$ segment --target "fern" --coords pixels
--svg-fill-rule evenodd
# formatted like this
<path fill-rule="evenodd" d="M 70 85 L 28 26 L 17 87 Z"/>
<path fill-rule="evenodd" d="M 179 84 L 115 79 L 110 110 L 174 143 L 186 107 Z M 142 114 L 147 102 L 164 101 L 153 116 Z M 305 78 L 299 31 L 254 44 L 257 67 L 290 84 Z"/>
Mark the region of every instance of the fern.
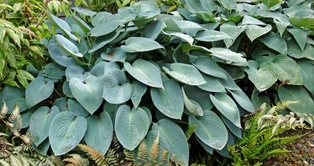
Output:
<path fill-rule="evenodd" d="M 286 102 L 280 103 L 276 106 L 267 109 L 265 104 L 262 105 L 261 108 L 252 115 L 244 119 L 245 127 L 245 132 L 242 140 L 235 145 L 228 148 L 232 156 L 233 163 L 231 164 L 236 166 L 241 165 L 261 165 L 263 160 L 268 158 L 273 157 L 279 154 L 289 153 L 290 151 L 282 149 L 282 145 L 293 142 L 295 140 L 303 136 L 304 135 L 300 135 L 283 137 L 280 134 L 288 130 L 298 128 L 307 128 L 306 123 L 304 123 L 306 118 L 310 123 L 313 118 L 313 116 L 309 115 L 303 115 L 291 113 L 284 116 L 279 114 L 278 111 L 287 108 L 288 105 L 296 103 L 292 101 L 288 101 Z M 313 126 L 311 122 L 309 126 Z"/>

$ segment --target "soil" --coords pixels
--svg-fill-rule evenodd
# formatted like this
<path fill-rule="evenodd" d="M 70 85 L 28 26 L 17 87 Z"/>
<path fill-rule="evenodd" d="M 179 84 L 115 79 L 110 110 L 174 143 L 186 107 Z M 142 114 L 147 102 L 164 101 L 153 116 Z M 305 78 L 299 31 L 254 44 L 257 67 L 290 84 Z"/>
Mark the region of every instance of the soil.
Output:
<path fill-rule="evenodd" d="M 300 135 L 307 134 L 302 137 L 296 140 L 292 143 L 288 144 L 283 147 L 284 148 L 291 151 L 291 152 L 286 154 L 271 158 L 265 161 L 263 161 L 263 166 L 314 166 L 314 130 L 289 130 L 282 134 L 286 136 L 291 135 Z"/>

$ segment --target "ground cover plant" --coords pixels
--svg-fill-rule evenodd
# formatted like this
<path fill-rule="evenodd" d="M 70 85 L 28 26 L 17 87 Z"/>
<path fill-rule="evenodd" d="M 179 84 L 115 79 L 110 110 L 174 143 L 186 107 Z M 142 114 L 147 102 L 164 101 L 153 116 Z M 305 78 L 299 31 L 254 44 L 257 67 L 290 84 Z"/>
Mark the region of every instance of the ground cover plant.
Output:
<path fill-rule="evenodd" d="M 33 142 L 33 148 L 39 153 L 44 155 L 52 153 L 58 156 L 65 155 L 81 143 L 85 144 L 102 154 L 106 154 L 115 136 L 124 149 L 134 152 L 132 161 L 140 163 L 144 160 L 170 162 L 183 165 L 189 165 L 190 149 L 201 147 L 209 154 L 217 153 L 226 157 L 230 155 L 227 147 L 242 139 L 243 128 L 241 122 L 241 116 L 253 113 L 264 102 L 270 105 L 282 101 L 301 101 L 288 106 L 290 111 L 308 114 L 313 114 L 313 63 L 313 30 L 314 14 L 312 2 L 300 0 L 292 2 L 286 1 L 254 1 L 206 0 L 186 1 L 182 0 L 175 11 L 171 8 L 162 11 L 155 1 L 145 1 L 133 2 L 131 6 L 121 8 L 115 13 L 88 10 L 84 8 L 74 7 L 69 15 L 64 19 L 59 18 L 57 13 L 46 12 L 48 17 L 47 24 L 52 35 L 41 41 L 45 46 L 52 61 L 44 66 L 43 70 L 34 68 L 27 71 L 33 74 L 34 79 L 24 90 L 7 85 L 0 94 L 0 99 L 7 103 L 9 110 L 13 110 L 16 103 L 19 107 L 24 122 L 22 128 L 28 129 Z M 142 150 L 143 147 L 156 150 Z"/>

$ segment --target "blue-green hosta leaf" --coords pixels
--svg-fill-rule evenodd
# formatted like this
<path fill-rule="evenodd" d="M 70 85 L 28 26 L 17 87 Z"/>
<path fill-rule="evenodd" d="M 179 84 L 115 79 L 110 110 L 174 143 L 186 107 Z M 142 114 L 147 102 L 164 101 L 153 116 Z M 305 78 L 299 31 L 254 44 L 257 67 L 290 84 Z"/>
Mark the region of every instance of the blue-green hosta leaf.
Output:
<path fill-rule="evenodd" d="M 243 132 L 242 134 L 242 129 L 236 126 L 229 120 L 223 116 L 221 116 L 221 120 L 223 121 L 225 125 L 229 130 L 231 132 L 237 137 L 241 139 L 242 139 Z"/>
<path fill-rule="evenodd" d="M 154 1 L 140 1 L 135 3 L 134 7 L 140 7 L 140 10 L 138 14 L 138 18 L 151 18 L 157 16 L 159 13 L 160 15 L 160 10 L 156 2 Z"/>
<path fill-rule="evenodd" d="M 46 156 L 50 146 L 49 140 L 48 138 L 38 146 L 35 146 L 34 142 L 32 145 L 32 149 L 33 147 L 35 151 L 40 154 Z"/>
<path fill-rule="evenodd" d="M 220 112 L 220 113 L 228 119 L 235 125 L 240 128 L 241 128 L 240 119 L 240 112 L 236 104 L 232 99 L 231 97 L 224 93 L 216 93 L 215 96 L 211 94 L 210 93 L 210 98 L 213 103 L 215 106 Z"/>
<path fill-rule="evenodd" d="M 76 101 L 72 99 L 68 99 L 67 103 L 66 104 L 67 107 L 69 111 L 73 112 L 76 116 L 81 116 L 85 118 L 89 115 L 89 111 L 88 113 L 87 111 L 81 104 Z"/>
<path fill-rule="evenodd" d="M 77 41 L 79 39 L 76 36 L 71 33 L 71 26 L 64 20 L 55 16 L 48 11 L 47 14 L 47 16 L 49 20 L 51 23 L 59 28 L 64 32 L 73 40 Z"/>
<path fill-rule="evenodd" d="M 245 24 L 252 25 L 263 25 L 261 26 L 267 25 L 265 23 L 251 16 L 247 15 L 246 14 L 243 18 L 242 23 L 244 26 Z"/>
<path fill-rule="evenodd" d="M 162 119 L 157 122 L 159 123 L 154 123 L 152 129 L 156 129 L 159 131 L 161 139 L 165 140 L 169 146 L 169 150 L 170 156 L 174 155 L 174 159 L 171 161 L 173 161 L 180 164 L 181 165 L 188 165 L 189 161 L 189 150 L 185 135 L 183 131 L 180 127 L 180 126 L 173 122 L 173 121 L 166 119 Z"/>
<path fill-rule="evenodd" d="M 168 67 L 163 67 L 163 70 L 165 70 L 165 72 L 173 78 L 180 82 L 190 85 L 201 85 L 206 83 L 206 82 L 199 71 L 193 66 L 188 64 L 180 63 L 173 63 L 169 65 L 169 69 Z"/>
<path fill-rule="evenodd" d="M 108 62 L 110 63 L 106 63 L 108 64 L 106 65 L 104 70 L 105 74 L 111 70 L 121 70 L 119 65 L 115 62 Z"/>
<path fill-rule="evenodd" d="M 116 70 L 111 70 L 105 73 L 104 77 L 102 79 L 103 85 L 103 90 L 102 97 L 107 101 L 112 104 L 119 104 L 123 103 L 127 101 L 131 98 L 133 90 L 131 85 L 128 83 L 126 83 L 126 77 L 123 71 L 114 69 Z"/>
<path fill-rule="evenodd" d="M 191 86 L 185 85 L 181 88 L 183 88 L 186 95 L 189 99 L 194 101 L 199 104 L 202 108 L 202 110 L 208 109 L 209 110 L 213 108 L 213 104 L 212 103 L 210 100 L 209 95 L 210 93 L 200 89 L 198 87 L 194 86 Z"/>
<path fill-rule="evenodd" d="M 82 15 L 92 17 L 96 15 L 97 13 L 93 11 L 83 8 L 79 7 L 72 7 L 71 9 L 77 12 Z"/>
<path fill-rule="evenodd" d="M 92 53 L 102 48 L 114 40 L 119 36 L 120 32 L 115 32 L 115 31 L 111 33 L 97 38 L 95 42 L 93 43 L 92 47 L 88 52 L 88 53 Z"/>
<path fill-rule="evenodd" d="M 171 118 L 177 119 L 181 119 L 182 114 L 184 110 L 184 104 L 183 95 L 180 87 L 176 81 L 170 80 L 168 80 L 164 82 L 164 89 L 156 88 L 151 88 L 151 97 L 155 106 L 156 106 L 158 110 L 162 112 L 165 115 Z"/>
<path fill-rule="evenodd" d="M 21 113 L 22 122 L 23 122 L 21 127 L 22 129 L 29 128 L 29 122 L 32 115 L 35 110 L 35 108 L 31 108 L 33 109 L 29 109 Z"/>
<path fill-rule="evenodd" d="M 228 133 L 226 128 L 224 124 L 218 115 L 217 115 L 212 111 L 208 110 L 204 110 L 204 115 L 200 117 L 190 116 L 188 117 L 189 124 L 198 126 L 197 127 L 195 131 L 194 131 L 197 137 L 203 142 L 207 145 L 215 149 L 221 150 L 226 144 L 228 139 Z"/>
<path fill-rule="evenodd" d="M 48 78 L 51 79 L 57 80 L 61 80 L 63 77 L 64 75 L 65 77 L 65 72 L 64 67 L 62 67 L 59 65 L 55 63 L 50 63 L 46 64 L 43 70 L 43 75 Z"/>
<path fill-rule="evenodd" d="M 184 88 L 182 88 L 182 91 L 184 99 L 184 104 L 186 109 L 191 113 L 196 116 L 203 116 L 203 111 L 201 106 L 196 102 L 195 101 L 188 98 L 185 93 Z"/>
<path fill-rule="evenodd" d="M 103 52 L 101 55 L 101 58 L 108 61 L 119 62 L 124 62 L 127 56 L 127 53 L 123 51 L 124 50 L 118 47 L 117 48 L 113 48 L 110 52 L 110 53 Z"/>
<path fill-rule="evenodd" d="M 91 28 L 90 25 L 87 24 L 84 20 L 79 17 L 75 15 L 72 15 L 71 17 L 77 24 L 79 26 L 83 32 L 83 34 L 80 34 L 82 38 L 84 35 L 86 38 L 86 35 L 89 31 L 90 33 Z M 74 32 L 73 26 L 72 29 Z"/>
<path fill-rule="evenodd" d="M 159 88 L 163 88 L 163 84 L 162 82 L 160 69 L 154 64 L 148 61 L 142 59 L 138 59 L 131 65 L 130 63 L 126 62 L 125 61 L 124 66 L 127 72 L 133 77 L 139 81 L 149 86 Z"/>
<path fill-rule="evenodd" d="M 69 111 L 65 111 L 56 115 L 52 122 L 50 126 L 49 135 L 49 139 L 51 147 L 55 155 L 58 156 L 62 155 L 67 153 L 76 147 L 83 138 L 85 134 L 87 127 L 87 122 L 85 118 L 81 117 L 76 117 L 75 114 Z"/>
<path fill-rule="evenodd" d="M 219 82 L 218 78 L 203 74 L 204 75 L 202 75 L 206 82 L 205 84 L 200 85 L 196 86 L 203 90 L 210 92 L 226 92 L 224 87 L 221 82 Z"/>
<path fill-rule="evenodd" d="M 13 110 L 13 108 L 14 110 L 16 103 L 19 108 L 20 112 L 22 112 L 28 109 L 26 102 L 25 95 L 25 91 L 19 88 L 10 86 L 5 86 L 5 87 L 1 93 L 0 91 L 0 107 L 1 109 L 3 105 L 3 101 L 5 102 L 8 108 L 8 110 L 7 114 L 11 114 Z"/>
<path fill-rule="evenodd" d="M 86 144 L 92 147 L 97 150 L 100 154 L 106 154 L 106 153 L 109 148 L 110 147 L 113 135 L 113 125 L 110 116 L 107 112 L 102 112 L 99 116 L 93 115 L 89 116 L 86 120 L 88 125 L 86 133 L 84 137 L 84 142 L 85 140 Z"/>
<path fill-rule="evenodd" d="M 59 108 L 60 112 L 64 111 L 68 111 L 67 104 L 67 99 L 64 97 L 60 97 L 62 98 L 58 98 L 54 101 L 53 106 L 57 106 Z"/>
<path fill-rule="evenodd" d="M 214 150 L 214 149 L 206 144 L 202 141 L 196 136 L 195 137 L 196 141 L 204 148 L 204 150 L 210 154 L 213 154 Z"/>
<path fill-rule="evenodd" d="M 53 92 L 54 88 L 54 84 L 52 80 L 45 79 L 40 77 L 38 77 L 31 82 L 26 89 L 25 93 L 26 103 L 28 107 L 29 108 L 33 107 L 33 106 L 42 101 L 48 98 Z"/>
<path fill-rule="evenodd" d="M 82 55 L 76 45 L 66 38 L 64 36 L 57 34 L 56 37 L 56 39 L 59 45 L 63 50 L 69 54 L 79 57 L 83 57 L 83 53 Z"/>
<path fill-rule="evenodd" d="M 131 98 L 132 103 L 134 106 L 134 108 L 137 108 L 139 105 L 143 96 L 146 92 L 147 90 L 147 86 L 143 84 L 136 80 L 133 80 L 132 84 L 131 85 L 133 90 Z"/>
<path fill-rule="evenodd" d="M 69 86 L 74 97 L 90 114 L 93 114 L 99 107 L 102 103 L 103 100 L 101 96 L 102 96 L 103 89 L 101 85 L 101 78 L 98 78 L 92 75 L 88 75 L 84 80 L 82 80 L 78 78 L 71 78 L 69 82 Z"/>
<path fill-rule="evenodd" d="M 246 34 L 251 41 L 253 41 L 257 38 L 261 36 L 266 34 L 271 31 L 272 28 L 271 25 L 266 25 L 268 26 L 263 27 L 256 25 L 248 25 L 246 29 Z"/>
<path fill-rule="evenodd" d="M 107 22 L 104 24 L 102 24 L 91 29 L 90 34 L 91 32 L 91 37 L 97 37 L 106 35 L 116 30 L 122 23 L 122 21 L 120 20 L 112 20 L 114 21 Z"/>
<path fill-rule="evenodd" d="M 72 65 L 76 65 L 75 59 L 70 55 L 68 54 L 60 48 L 59 44 L 55 43 L 52 43 L 48 45 L 48 51 L 51 58 L 57 63 L 62 66 L 66 67 Z"/>
<path fill-rule="evenodd" d="M 108 63 L 109 62 L 103 61 L 98 62 L 100 63 L 95 64 L 91 70 L 90 71 L 91 74 L 97 77 L 101 77 L 102 76 L 105 74 L 105 68 Z"/>
<path fill-rule="evenodd" d="M 212 42 L 226 39 L 230 39 L 230 35 L 229 37 L 226 33 L 214 30 L 204 30 L 206 31 L 201 31 L 197 32 L 196 37 L 195 35 L 195 39 L 200 41 L 207 42 Z"/>
<path fill-rule="evenodd" d="M 181 32 L 163 32 L 165 35 L 178 37 L 179 38 L 183 41 L 181 42 L 186 42 L 190 44 L 191 45 L 193 44 L 194 40 L 195 39 L 190 36 Z"/>
<path fill-rule="evenodd" d="M 153 40 L 155 40 L 166 26 L 166 24 L 161 20 L 155 20 L 157 21 L 153 21 L 146 26 L 145 27 L 143 30 L 143 32 L 144 36 Z"/>
<path fill-rule="evenodd" d="M 65 72 L 66 80 L 69 81 L 73 78 L 80 78 L 78 79 L 85 80 L 83 79 L 87 76 L 84 75 L 85 73 L 84 69 L 82 67 L 78 66 L 74 65 L 76 66 L 71 65 L 73 66 L 69 66 L 67 67 Z"/>
<path fill-rule="evenodd" d="M 197 34 L 198 31 L 203 30 L 204 30 L 204 28 L 198 24 L 194 22 L 185 20 L 178 20 L 174 22 L 179 26 L 179 27 L 182 31 L 183 32 L 193 37 Z"/>
<path fill-rule="evenodd" d="M 29 122 L 29 132 L 32 139 L 32 142 L 37 146 L 38 146 L 47 138 L 48 138 L 50 126 L 53 119 L 59 112 L 59 111 L 58 107 L 54 106 L 50 109 L 49 107 L 43 106 L 36 109 L 36 110 L 32 115 Z"/>
<path fill-rule="evenodd" d="M 229 10 L 232 9 L 236 9 L 237 8 L 236 4 L 237 6 L 236 2 L 238 1 L 234 0 L 220 0 L 219 2 L 221 3 L 223 7 Z"/>
<path fill-rule="evenodd" d="M 254 61 L 251 61 L 251 59 L 248 63 L 248 68 L 245 69 L 246 73 L 247 72 L 249 80 L 251 81 L 260 92 L 263 91 L 267 90 L 269 88 L 277 81 L 278 77 L 276 70 L 269 64 L 269 62 L 263 64 L 259 66 L 259 69 L 256 68 L 258 68 L 258 64 Z"/>
<path fill-rule="evenodd" d="M 134 150 L 142 140 L 143 140 L 147 133 L 150 126 L 150 121 L 148 114 L 142 109 L 138 107 L 137 109 L 132 108 L 134 109 L 131 110 L 129 106 L 125 105 L 121 105 L 123 106 L 120 106 L 116 114 L 115 123 L 115 130 L 117 137 L 119 141 L 122 145 L 125 148 L 129 150 Z"/>
<path fill-rule="evenodd" d="M 121 48 L 126 52 L 130 53 L 141 52 L 145 52 L 153 50 L 165 48 L 162 46 L 157 42 L 149 38 L 139 37 L 130 37 L 125 41 L 125 45 L 122 45 Z"/>
<path fill-rule="evenodd" d="M 254 112 L 256 110 L 253 104 L 247 95 L 240 89 L 238 90 L 229 90 L 229 91 L 233 97 L 242 108 L 249 112 Z"/>
<path fill-rule="evenodd" d="M 220 58 L 224 60 L 229 64 L 230 63 L 237 66 L 247 66 L 247 61 L 244 57 L 243 59 L 243 55 L 239 53 L 237 53 L 225 48 L 214 47 L 210 49 L 210 53 L 211 52 L 213 56 Z"/>
<path fill-rule="evenodd" d="M 273 32 L 271 32 L 266 35 L 265 35 L 258 39 L 263 43 L 269 48 L 274 50 L 282 54 L 286 55 L 288 50 L 287 45 L 285 40 L 277 34 Z"/>
<path fill-rule="evenodd" d="M 112 20 L 112 13 L 104 11 L 100 12 L 99 12 L 91 18 L 91 24 L 95 27 L 103 23 L 104 22 L 108 22 L 106 21 Z"/>
<path fill-rule="evenodd" d="M 225 23 L 220 26 L 220 31 L 225 33 L 229 36 L 231 37 L 228 39 L 224 39 L 224 42 L 227 48 L 229 48 L 235 41 L 242 32 L 246 29 L 246 25 L 238 26 L 237 26 L 233 23 Z"/>
<path fill-rule="evenodd" d="M 310 115 L 308 114 L 313 114 L 314 103 L 313 100 L 308 93 L 304 87 L 300 86 L 289 86 L 285 87 L 283 86 L 278 89 L 278 93 L 280 101 L 296 101 L 299 103 L 290 104 L 288 107 L 290 110 L 296 113 L 298 113 L 297 112 L 302 114 L 304 113 Z"/>
<path fill-rule="evenodd" d="M 303 52 L 308 39 L 308 32 L 302 29 L 298 28 L 290 28 L 292 29 L 288 29 L 288 30 L 293 36 L 300 47 Z"/>
<path fill-rule="evenodd" d="M 115 124 L 115 120 L 117 111 L 121 105 L 122 104 L 110 104 L 109 102 L 105 102 L 105 103 L 103 107 L 103 111 L 108 112 L 111 118 L 111 120 L 113 124 L 114 126 Z"/>
<path fill-rule="evenodd" d="M 313 96 L 314 94 L 314 83 L 313 85 L 314 79 L 313 75 L 314 71 L 314 65 L 311 61 L 305 60 L 301 60 L 297 62 L 301 70 L 302 77 L 303 79 L 304 85 L 308 90 L 309 91 L 310 91 Z"/>
<path fill-rule="evenodd" d="M 208 75 L 220 78 L 225 79 L 227 78 L 225 74 L 225 70 L 220 67 L 214 60 L 208 57 L 203 56 L 198 58 L 193 62 L 193 64 L 194 66 L 204 73 Z"/>
<path fill-rule="evenodd" d="M 291 40 L 287 42 L 288 46 L 288 55 L 291 57 L 299 59 L 304 58 L 311 59 L 309 60 L 314 60 L 314 56 L 313 51 L 314 53 L 314 47 L 310 44 L 306 44 L 303 52 L 300 47 L 297 43 L 296 41 L 292 40 Z"/>

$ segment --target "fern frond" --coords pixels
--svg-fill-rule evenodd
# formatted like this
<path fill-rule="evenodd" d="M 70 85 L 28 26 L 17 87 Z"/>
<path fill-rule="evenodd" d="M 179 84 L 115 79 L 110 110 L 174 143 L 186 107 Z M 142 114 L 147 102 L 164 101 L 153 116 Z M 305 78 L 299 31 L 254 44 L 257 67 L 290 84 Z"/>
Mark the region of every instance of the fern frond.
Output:
<path fill-rule="evenodd" d="M 99 153 L 98 151 L 91 147 L 87 145 L 81 144 L 79 144 L 78 147 L 87 154 L 88 157 L 92 160 L 98 165 L 101 166 L 99 165 L 103 165 L 107 164 L 105 160 L 104 161 L 104 156 Z"/>
<path fill-rule="evenodd" d="M 120 161 L 119 156 L 119 154 L 113 149 L 109 149 L 106 154 L 105 157 L 105 162 L 104 164 L 112 166 L 119 166 L 119 159 Z"/>
<path fill-rule="evenodd" d="M 125 158 L 126 160 L 134 162 L 135 156 L 135 155 L 134 151 L 130 151 L 126 149 L 124 149 L 123 153 L 125 156 Z"/>
<path fill-rule="evenodd" d="M 11 166 L 8 162 L 2 159 L 0 159 L 0 165 L 3 166 Z"/>
<path fill-rule="evenodd" d="M 16 104 L 13 110 L 8 119 L 9 121 L 9 122 L 13 123 L 14 121 L 20 114 L 19 108 L 17 104 Z"/>
<path fill-rule="evenodd" d="M 153 143 L 151 149 L 150 147 L 150 152 L 149 156 L 150 154 L 149 160 L 152 161 L 156 162 L 157 159 L 159 154 L 159 134 L 160 136 L 159 131 L 157 135 L 157 136 Z"/>
<path fill-rule="evenodd" d="M 1 109 L 0 116 L 1 114 L 1 119 L 5 118 L 8 111 L 8 108 L 6 103 L 3 99 L 3 105 Z"/>
<path fill-rule="evenodd" d="M 69 166 L 88 166 L 89 164 L 89 163 L 88 159 L 85 159 L 80 156 L 81 155 L 75 154 L 70 154 L 67 156 L 71 156 L 62 160 L 69 163 L 66 165 Z"/>
<path fill-rule="evenodd" d="M 142 140 L 138 147 L 138 150 L 137 159 L 141 161 L 146 161 L 147 155 L 148 152 L 146 143 L 143 141 Z"/>

